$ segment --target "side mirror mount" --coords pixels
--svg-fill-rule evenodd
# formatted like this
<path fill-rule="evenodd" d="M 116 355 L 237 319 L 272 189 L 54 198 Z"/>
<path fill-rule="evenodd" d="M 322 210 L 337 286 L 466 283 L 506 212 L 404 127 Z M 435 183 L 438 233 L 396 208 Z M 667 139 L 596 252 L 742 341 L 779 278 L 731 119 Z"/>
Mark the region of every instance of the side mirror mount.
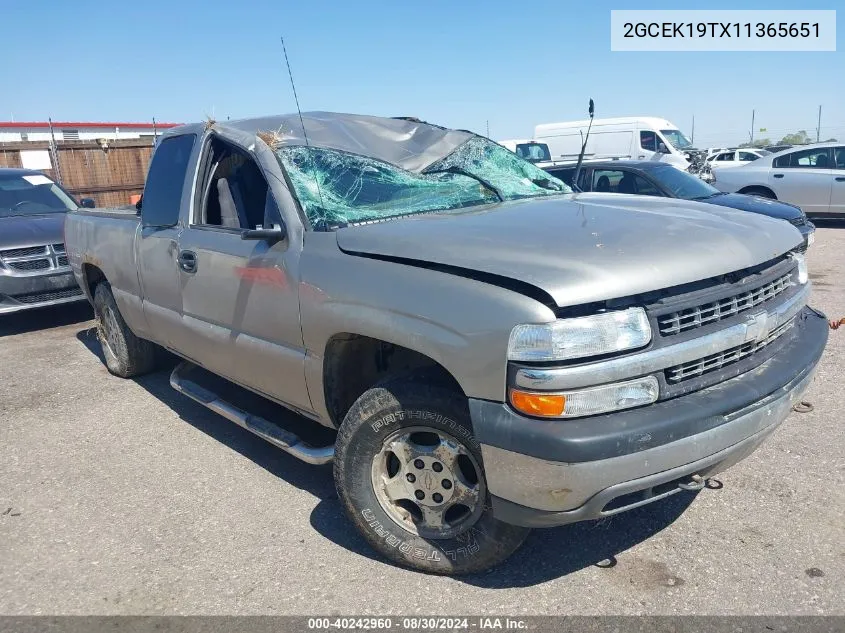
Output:
<path fill-rule="evenodd" d="M 82 198 L 80 201 L 80 207 L 90 209 L 96 208 L 96 204 L 94 199 L 90 198 Z"/>
<path fill-rule="evenodd" d="M 287 236 L 285 229 L 282 225 L 275 224 L 268 228 L 260 227 L 243 231 L 241 234 L 241 240 L 262 240 L 272 244 L 284 240 Z"/>
<path fill-rule="evenodd" d="M 139 214 L 142 208 L 143 199 L 143 195 L 142 193 L 135 205 L 136 210 Z"/>

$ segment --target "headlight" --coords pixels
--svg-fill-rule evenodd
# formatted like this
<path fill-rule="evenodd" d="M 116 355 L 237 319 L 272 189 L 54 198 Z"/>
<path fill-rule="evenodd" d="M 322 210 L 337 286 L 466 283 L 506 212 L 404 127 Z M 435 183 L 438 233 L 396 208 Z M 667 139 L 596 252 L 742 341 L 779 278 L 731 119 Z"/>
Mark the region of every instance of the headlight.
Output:
<path fill-rule="evenodd" d="M 515 389 L 510 390 L 510 403 L 516 410 L 531 416 L 564 418 L 594 415 L 651 404 L 657 401 L 659 394 L 659 387 L 657 379 L 651 375 L 638 379 L 574 391 L 555 393 L 546 393 L 528 392 Z"/>
<path fill-rule="evenodd" d="M 515 361 L 555 361 L 595 356 L 645 346 L 651 339 L 651 329 L 645 311 L 641 308 L 631 308 L 626 310 L 609 312 L 583 317 L 561 319 L 551 323 L 518 325 L 511 332 L 508 347 L 508 359 Z"/>
<path fill-rule="evenodd" d="M 791 257 L 798 262 L 798 282 L 801 284 L 806 284 L 809 278 L 805 255 L 802 253 L 792 253 Z"/>

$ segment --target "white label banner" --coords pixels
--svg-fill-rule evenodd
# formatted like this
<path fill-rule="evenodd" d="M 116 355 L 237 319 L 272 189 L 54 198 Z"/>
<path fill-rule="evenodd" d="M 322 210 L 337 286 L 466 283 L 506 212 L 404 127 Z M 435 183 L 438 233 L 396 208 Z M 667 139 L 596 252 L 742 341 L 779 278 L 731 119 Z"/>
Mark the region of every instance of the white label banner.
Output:
<path fill-rule="evenodd" d="M 836 10 L 611 10 L 611 51 L 621 51 L 836 51 Z"/>

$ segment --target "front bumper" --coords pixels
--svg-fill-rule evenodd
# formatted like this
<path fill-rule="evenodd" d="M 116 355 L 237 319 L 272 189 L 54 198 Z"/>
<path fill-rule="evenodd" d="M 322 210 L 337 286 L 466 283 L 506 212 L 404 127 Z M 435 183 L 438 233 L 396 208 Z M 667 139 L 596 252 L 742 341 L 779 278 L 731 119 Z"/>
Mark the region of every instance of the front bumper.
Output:
<path fill-rule="evenodd" d="M 809 384 L 828 337 L 828 325 L 824 316 L 806 307 L 797 318 L 795 336 L 780 352 L 751 371 L 704 390 L 632 410 L 573 420 L 538 420 L 521 416 L 505 404 L 470 399 L 470 410 L 476 436 L 480 444 L 495 516 L 505 522 L 528 526 L 553 526 L 612 515 L 665 497 L 685 489 L 700 487 L 705 478 L 730 467 L 753 452 L 787 416 L 792 406 Z"/>
<path fill-rule="evenodd" d="M 72 271 L 68 270 L 44 274 L 12 276 L 0 274 L 0 314 L 15 312 L 23 310 L 85 300 L 87 299 L 77 283 Z"/>

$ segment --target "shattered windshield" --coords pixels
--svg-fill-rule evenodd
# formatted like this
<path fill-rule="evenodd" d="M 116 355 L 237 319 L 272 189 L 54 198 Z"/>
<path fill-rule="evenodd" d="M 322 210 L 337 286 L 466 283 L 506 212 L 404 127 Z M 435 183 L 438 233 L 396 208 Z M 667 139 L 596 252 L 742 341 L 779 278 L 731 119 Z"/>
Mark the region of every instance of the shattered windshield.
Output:
<path fill-rule="evenodd" d="M 315 228 L 326 229 L 349 223 L 383 219 L 400 215 L 452 209 L 495 202 L 500 200 L 494 191 L 474 178 L 457 173 L 415 174 L 385 162 L 359 155 L 329 149 L 300 146 L 281 147 L 276 152 L 288 174 L 304 211 Z"/>
<path fill-rule="evenodd" d="M 448 156 L 430 166 L 421 174 L 408 171 L 389 163 L 360 155 L 331 149 L 300 146 L 285 146 L 277 148 L 276 153 L 290 179 L 301 206 L 315 229 L 326 230 L 352 223 L 381 220 L 410 214 L 450 210 L 520 198 L 572 191 L 559 180 L 521 159 L 511 152 L 489 141 L 474 137 L 457 148 Z"/>
<path fill-rule="evenodd" d="M 571 193 L 571 189 L 560 180 L 499 145 L 481 137 L 475 136 L 456 148 L 451 154 L 429 166 L 424 173 L 429 174 L 451 170 L 471 174 L 492 186 L 503 200 L 507 200 L 564 193 Z"/>

